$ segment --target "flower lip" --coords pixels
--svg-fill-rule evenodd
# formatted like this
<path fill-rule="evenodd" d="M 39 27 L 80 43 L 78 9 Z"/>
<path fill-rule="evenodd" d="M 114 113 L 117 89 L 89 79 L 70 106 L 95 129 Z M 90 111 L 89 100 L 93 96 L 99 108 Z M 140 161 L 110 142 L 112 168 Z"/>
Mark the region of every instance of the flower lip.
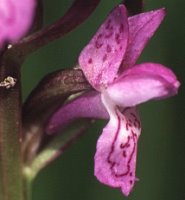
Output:
<path fill-rule="evenodd" d="M 109 122 L 103 130 L 103 132 L 98 140 L 97 145 L 97 149 L 95 157 L 95 172 L 94 170 L 95 175 L 101 183 L 114 187 L 121 188 L 124 195 L 128 196 L 133 187 L 135 182 L 137 179 L 135 176 L 136 163 L 137 143 L 141 130 L 139 117 L 135 108 L 125 108 L 122 113 L 118 110 L 115 109 L 115 115 L 110 116 L 111 118 Z"/>

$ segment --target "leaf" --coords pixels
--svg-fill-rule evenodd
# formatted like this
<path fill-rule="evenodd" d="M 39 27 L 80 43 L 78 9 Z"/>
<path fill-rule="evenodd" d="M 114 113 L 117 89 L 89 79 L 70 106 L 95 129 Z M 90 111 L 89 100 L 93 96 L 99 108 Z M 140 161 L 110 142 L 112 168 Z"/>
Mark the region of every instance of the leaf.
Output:
<path fill-rule="evenodd" d="M 23 106 L 23 126 L 24 140 L 23 144 L 24 160 L 31 160 L 37 152 L 38 150 L 48 138 L 44 133 L 44 128 L 45 124 L 50 116 L 57 110 L 57 108 L 62 106 L 62 105 L 67 99 L 70 95 L 75 94 L 86 91 L 91 89 L 91 87 L 86 80 L 81 70 L 77 69 L 67 69 L 65 70 L 61 70 L 50 74 L 45 77 L 32 92 L 26 101 Z"/>
<path fill-rule="evenodd" d="M 23 119 L 25 123 L 33 121 L 45 121 L 51 113 L 55 111 L 57 107 L 62 105 L 67 98 L 72 94 L 73 94 L 85 91 L 90 89 L 91 87 L 86 80 L 81 70 L 77 69 L 64 69 L 66 70 L 62 70 L 54 72 L 46 76 L 38 85 L 32 92 L 26 101 L 23 107 Z"/>

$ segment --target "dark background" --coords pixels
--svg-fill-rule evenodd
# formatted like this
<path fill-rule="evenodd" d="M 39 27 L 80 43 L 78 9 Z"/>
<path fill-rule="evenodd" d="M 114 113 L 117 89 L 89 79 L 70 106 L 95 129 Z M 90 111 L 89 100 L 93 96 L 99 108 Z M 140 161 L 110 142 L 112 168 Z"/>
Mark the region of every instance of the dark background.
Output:
<path fill-rule="evenodd" d="M 143 129 L 138 148 L 137 176 L 141 180 L 136 183 L 134 190 L 127 199 L 132 200 L 185 200 L 185 100 L 184 86 L 185 78 L 185 0 L 145 0 L 145 10 L 156 9 L 162 7 L 167 7 L 167 15 L 165 20 L 145 50 L 139 62 L 148 61 L 158 62 L 170 67 L 177 75 L 182 84 L 178 95 L 167 100 L 144 103 L 140 108 Z M 96 141 L 100 134 L 105 123 L 98 121 L 89 130 L 85 136 L 78 141 L 57 160 L 41 172 L 36 179 L 33 186 L 33 200 L 71 200 L 75 199 L 100 200 L 120 200 L 125 198 L 119 190 L 110 188 L 99 183 L 93 175 L 93 159 L 95 151 Z M 62 39 L 53 42 L 30 56 L 25 63 L 23 69 L 23 80 L 24 98 L 28 95 L 31 90 L 45 74 L 54 70 L 73 66 L 77 61 L 78 56 L 81 50 L 91 37 L 109 12 L 119 1 L 107 0 L 102 0 L 99 6 L 90 18 L 82 25 Z M 44 0 L 45 16 L 45 25 L 49 24 L 61 17 L 72 2 L 72 0 Z"/>

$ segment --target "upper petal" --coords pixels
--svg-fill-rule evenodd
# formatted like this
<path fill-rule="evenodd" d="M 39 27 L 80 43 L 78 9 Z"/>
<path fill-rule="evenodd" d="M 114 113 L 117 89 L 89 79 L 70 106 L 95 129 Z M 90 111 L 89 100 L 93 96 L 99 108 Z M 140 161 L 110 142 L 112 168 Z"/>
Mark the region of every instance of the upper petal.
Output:
<path fill-rule="evenodd" d="M 164 9 L 160 9 L 158 10 L 152 11 L 139 14 L 128 18 L 129 30 L 129 40 L 126 53 L 122 63 L 122 68 L 133 66 L 136 62 L 143 50 L 149 40 L 153 35 L 157 29 L 164 18 L 165 14 L 165 10 Z"/>
<path fill-rule="evenodd" d="M 79 62 L 80 66 L 84 73 L 86 77 L 93 87 L 100 90 L 101 85 L 104 84 L 111 83 L 114 79 L 116 75 L 123 58 L 126 49 L 128 36 L 128 25 L 127 18 L 126 9 L 122 4 L 113 10 L 102 25 L 86 47 L 82 51 L 79 58 Z"/>
<path fill-rule="evenodd" d="M 103 132 L 98 140 L 97 144 L 97 148 L 95 156 L 95 175 L 99 181 L 107 185 L 114 187 L 120 187 L 124 195 L 128 196 L 133 187 L 136 180 L 137 180 L 135 176 L 136 164 L 137 142 L 141 131 L 140 122 L 138 115 L 135 108 L 126 108 L 122 113 L 117 109 L 115 109 L 115 116 L 110 115 L 110 121 L 103 130 Z"/>
<path fill-rule="evenodd" d="M 21 38 L 26 32 L 30 26 L 32 21 L 34 9 L 35 7 L 35 0 L 1 0 L 0 7 L 0 48 L 2 47 L 3 43 L 8 42 L 13 42 Z"/>
<path fill-rule="evenodd" d="M 108 118 L 108 114 L 101 101 L 100 94 L 100 93 L 93 91 L 92 92 L 88 92 L 85 94 L 64 105 L 56 111 L 52 117 L 50 119 L 47 124 L 46 131 L 49 134 L 55 133 L 73 121 L 80 118 L 91 118 L 106 119 Z"/>
<path fill-rule="evenodd" d="M 107 89 L 107 94 L 117 105 L 124 106 L 134 106 L 136 105 L 152 99 L 160 99 L 175 95 L 177 92 L 180 84 L 176 78 L 175 74 L 169 69 L 160 64 L 148 63 L 137 65 L 124 71 L 122 75 L 111 85 Z"/>

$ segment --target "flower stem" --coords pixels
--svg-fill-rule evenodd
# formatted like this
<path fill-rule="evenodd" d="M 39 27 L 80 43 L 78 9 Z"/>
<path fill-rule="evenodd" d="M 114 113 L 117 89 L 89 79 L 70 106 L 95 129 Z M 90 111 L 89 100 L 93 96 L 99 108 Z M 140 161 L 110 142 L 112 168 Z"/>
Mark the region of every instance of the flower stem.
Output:
<path fill-rule="evenodd" d="M 33 180 L 29 179 L 29 177 L 25 177 L 24 181 L 23 179 L 23 183 L 24 187 L 23 185 L 24 189 L 24 200 L 32 200 L 32 181 Z"/>
<path fill-rule="evenodd" d="M 5 85 L 1 84 L 0 91 L 0 200 L 23 200 L 23 193 L 22 174 L 21 170 L 22 166 L 21 149 L 21 143 L 22 139 L 21 132 L 21 103 L 20 70 L 18 64 L 10 59 L 4 59 L 4 56 L 1 55 L 0 62 L 0 83 L 7 83 Z M 7 81 L 7 77 L 13 77 L 9 80 L 14 80 L 14 83 L 9 83 L 5 81 Z"/>
<path fill-rule="evenodd" d="M 81 136 L 84 134 L 87 129 L 92 123 L 92 121 L 88 119 L 84 119 L 80 120 L 71 124 L 70 127 L 67 127 L 66 130 L 64 130 L 62 134 L 59 134 L 53 138 L 53 139 L 37 156 L 28 167 L 25 166 L 24 169 L 24 174 L 27 179 L 28 180 L 33 181 L 33 180 L 36 176 L 40 170 L 50 163 L 52 161 L 58 157 L 68 148 Z"/>

